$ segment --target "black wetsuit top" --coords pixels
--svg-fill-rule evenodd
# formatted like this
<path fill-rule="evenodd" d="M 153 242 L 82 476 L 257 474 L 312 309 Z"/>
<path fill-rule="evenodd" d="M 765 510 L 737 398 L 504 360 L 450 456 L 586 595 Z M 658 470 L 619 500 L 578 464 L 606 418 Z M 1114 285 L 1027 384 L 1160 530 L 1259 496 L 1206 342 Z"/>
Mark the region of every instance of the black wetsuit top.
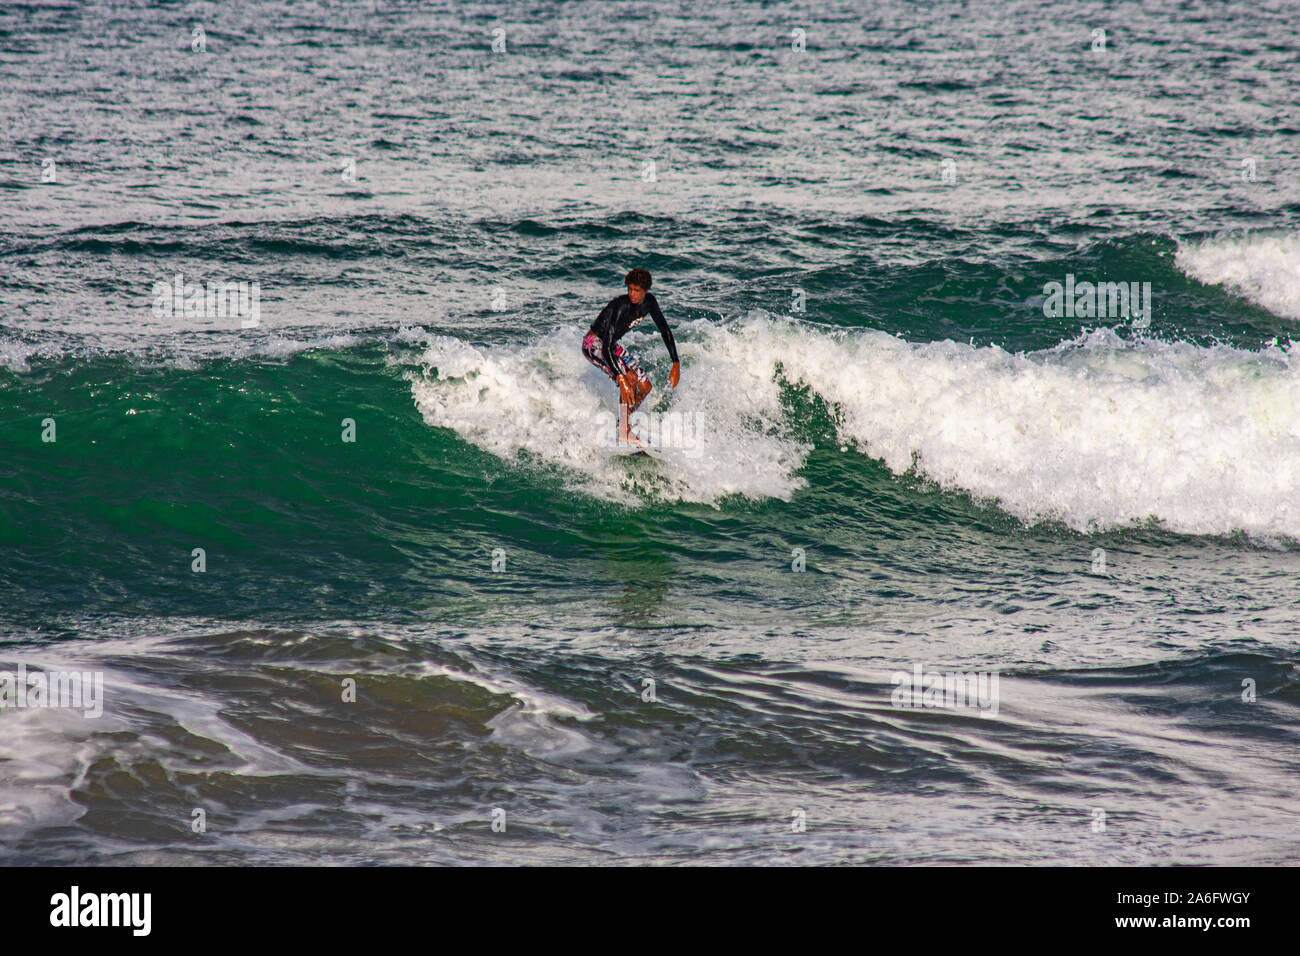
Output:
<path fill-rule="evenodd" d="M 650 315 L 658 328 L 673 362 L 679 362 L 672 332 L 654 297 L 648 290 L 640 304 L 633 304 L 627 294 L 616 297 L 602 310 L 591 326 L 591 330 L 601 340 L 606 360 L 612 363 L 614 344 L 628 331 L 644 319 L 646 315 Z"/>

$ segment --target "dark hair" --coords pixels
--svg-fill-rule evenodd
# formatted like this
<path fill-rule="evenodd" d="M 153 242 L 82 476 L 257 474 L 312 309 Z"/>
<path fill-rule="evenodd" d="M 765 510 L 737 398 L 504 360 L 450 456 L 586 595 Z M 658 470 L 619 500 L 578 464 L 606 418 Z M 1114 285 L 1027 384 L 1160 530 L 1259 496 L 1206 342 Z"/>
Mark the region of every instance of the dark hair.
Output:
<path fill-rule="evenodd" d="M 625 285 L 635 286 L 646 289 L 650 288 L 652 281 L 651 275 L 645 268 L 635 268 L 628 272 L 625 278 Z"/>

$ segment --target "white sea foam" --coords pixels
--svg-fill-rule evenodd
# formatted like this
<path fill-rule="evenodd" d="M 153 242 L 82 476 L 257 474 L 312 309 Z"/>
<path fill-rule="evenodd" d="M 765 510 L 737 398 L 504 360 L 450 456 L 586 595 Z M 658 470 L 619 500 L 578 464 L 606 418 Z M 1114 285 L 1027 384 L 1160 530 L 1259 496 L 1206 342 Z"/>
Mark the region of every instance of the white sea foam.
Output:
<path fill-rule="evenodd" d="M 1255 536 L 1300 539 L 1300 355 L 1276 347 L 1257 352 L 1122 338 L 1103 328 L 1047 351 L 1023 354 L 947 341 L 918 345 L 878 331 L 839 332 L 755 313 L 736 323 L 691 323 L 682 328 L 683 376 L 673 406 L 700 409 L 713 425 L 699 459 L 669 456 L 652 468 L 663 475 L 659 494 L 712 503 L 728 493 L 787 498 L 803 484 L 799 472 L 809 449 L 790 438 L 779 394 L 778 363 L 786 381 L 803 383 L 840 410 L 840 439 L 901 474 L 914 469 L 946 488 L 963 490 L 1026 521 L 1058 520 L 1081 532 L 1154 520 L 1179 533 L 1214 534 L 1243 531 Z M 614 498 L 632 492 L 627 465 L 600 448 L 595 432 L 613 415 L 613 386 L 580 358 L 577 330 L 561 330 L 532 345 L 480 348 L 447 337 L 433 342 L 424 358 L 430 369 L 412 387 L 427 422 L 456 430 L 464 438 L 507 459 L 525 450 L 572 472 L 584 490 Z"/>
<path fill-rule="evenodd" d="M 671 396 L 672 410 L 707 424 L 707 436 L 699 455 L 685 448 L 664 448 L 661 463 L 634 462 L 614 455 L 608 444 L 616 428 L 617 388 L 579 352 L 583 329 L 572 327 L 556 331 L 537 342 L 519 346 L 476 347 L 450 337 L 435 337 L 424 356 L 425 374 L 412 384 L 416 401 L 428 424 L 454 429 L 461 437 L 508 460 L 525 451 L 550 464 L 562 467 L 575 485 L 600 496 L 620 499 L 647 492 L 675 500 L 715 502 L 727 494 L 787 498 L 804 483 L 797 473 L 808 449 L 787 436 L 780 408 L 780 388 L 768 368 L 750 366 L 742 351 L 683 342 L 680 351 L 691 369 Z M 646 337 L 631 336 L 636 350 L 648 359 L 653 347 Z M 660 373 L 647 406 L 659 400 L 666 386 Z"/>
<path fill-rule="evenodd" d="M 1286 235 L 1251 234 L 1216 238 L 1180 246 L 1175 262 L 1185 273 L 1205 283 L 1223 285 L 1281 316 L 1300 320 L 1300 233 Z"/>
<path fill-rule="evenodd" d="M 19 373 L 30 372 L 29 360 L 36 357 L 45 358 L 56 357 L 60 354 L 57 347 L 49 343 L 30 343 L 13 339 L 0 339 L 0 368 Z"/>
<path fill-rule="evenodd" d="M 997 503 L 1024 520 L 1056 519 L 1080 531 L 1154 519 L 1179 532 L 1212 534 L 1240 530 L 1254 535 L 1300 537 L 1300 356 L 1274 347 L 1261 352 L 1147 340 L 1125 341 L 1104 328 L 1042 353 L 1015 354 L 948 341 L 916 345 L 876 331 L 841 338 L 809 330 L 778 330 L 766 323 L 773 340 L 795 339 L 758 359 L 767 363 L 782 359 L 787 376 L 803 380 L 843 410 L 842 435 L 899 474 L 912 467 L 941 484 Z"/>

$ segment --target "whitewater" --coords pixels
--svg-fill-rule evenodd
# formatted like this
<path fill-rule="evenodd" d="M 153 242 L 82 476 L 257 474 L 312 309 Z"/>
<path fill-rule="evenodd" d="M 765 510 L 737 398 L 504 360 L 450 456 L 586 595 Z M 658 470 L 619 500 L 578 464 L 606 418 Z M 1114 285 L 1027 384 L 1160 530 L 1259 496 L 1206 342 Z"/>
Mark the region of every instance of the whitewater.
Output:
<path fill-rule="evenodd" d="M 875 330 L 836 331 L 786 318 L 753 313 L 734 322 L 686 324 L 680 339 L 686 364 L 682 384 L 663 400 L 663 412 L 691 417 L 707 432 L 706 453 L 692 458 L 688 448 L 667 448 L 651 489 L 658 496 L 715 504 L 730 494 L 788 499 L 804 484 L 798 473 L 809 448 L 793 436 L 780 386 L 805 387 L 834 409 L 837 439 L 854 453 L 882 460 L 896 476 L 914 472 L 940 485 L 996 504 L 1025 522 L 1056 521 L 1083 533 L 1149 522 L 1186 535 L 1244 533 L 1261 540 L 1300 538 L 1300 373 L 1295 345 L 1251 352 L 1224 346 L 1206 348 L 1148 338 L 1126 339 L 1103 327 L 1042 352 L 1016 354 L 949 341 L 916 344 Z M 603 376 L 588 367 L 573 345 L 582 335 L 571 326 L 519 347 L 478 348 L 447 337 L 430 344 L 411 389 L 425 419 L 509 460 L 523 452 L 570 472 L 575 488 L 610 497 L 647 487 L 607 447 L 617 401 Z"/>

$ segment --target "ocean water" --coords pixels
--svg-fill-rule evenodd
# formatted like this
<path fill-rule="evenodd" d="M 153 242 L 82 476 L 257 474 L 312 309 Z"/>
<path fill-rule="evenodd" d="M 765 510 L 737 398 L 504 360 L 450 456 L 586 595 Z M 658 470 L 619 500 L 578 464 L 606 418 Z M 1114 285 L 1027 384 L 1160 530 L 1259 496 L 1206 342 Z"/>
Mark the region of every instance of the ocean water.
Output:
<path fill-rule="evenodd" d="M 179 864 L 1293 864 L 1300 861 L 1300 349 L 1300 127 L 1295 4 L 1145 3 L 398 3 L 9 4 L 0 10 L 0 599 L 0 672 L 97 674 L 102 712 L 8 703 L 0 712 L 0 863 Z M 682 353 L 680 387 L 652 325 L 627 337 L 652 377 L 658 462 L 612 454 L 616 391 L 579 353 L 581 336 L 632 266 L 648 267 Z M 156 308 L 157 288 L 185 283 L 256 282 L 259 319 Z M 1130 312 L 1049 308 L 1050 286 L 1137 282 Z M 916 672 L 980 675 L 988 695 L 973 702 L 899 698 Z"/>

